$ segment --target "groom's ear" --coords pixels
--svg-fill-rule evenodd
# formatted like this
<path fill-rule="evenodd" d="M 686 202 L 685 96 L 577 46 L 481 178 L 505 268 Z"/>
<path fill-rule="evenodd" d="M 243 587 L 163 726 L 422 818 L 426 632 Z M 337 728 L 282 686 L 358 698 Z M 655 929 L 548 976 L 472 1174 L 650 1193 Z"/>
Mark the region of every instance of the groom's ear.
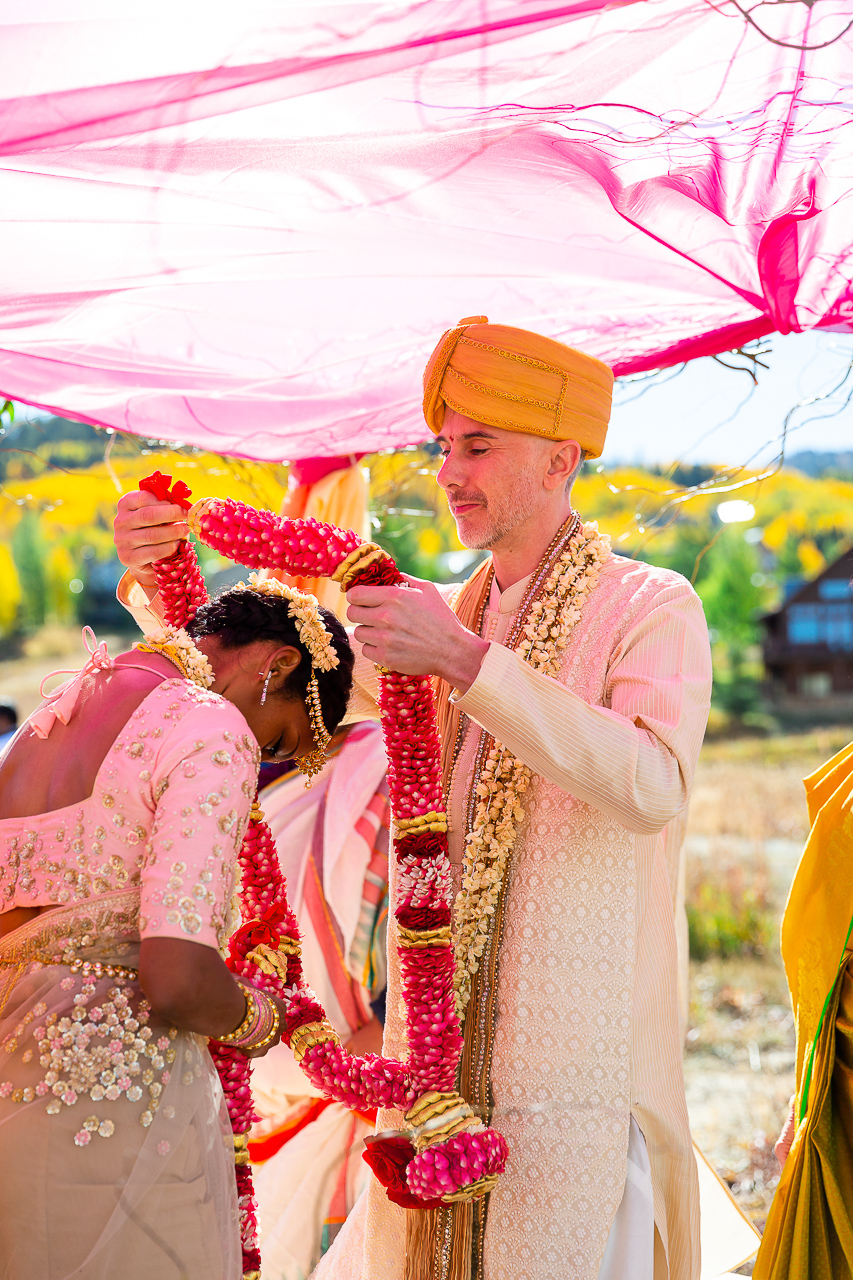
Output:
<path fill-rule="evenodd" d="M 550 490 L 567 486 L 571 484 L 575 478 L 584 459 L 584 452 L 578 442 L 570 440 L 555 442 L 549 446 L 550 458 L 550 465 L 544 481 L 545 487 Z"/>

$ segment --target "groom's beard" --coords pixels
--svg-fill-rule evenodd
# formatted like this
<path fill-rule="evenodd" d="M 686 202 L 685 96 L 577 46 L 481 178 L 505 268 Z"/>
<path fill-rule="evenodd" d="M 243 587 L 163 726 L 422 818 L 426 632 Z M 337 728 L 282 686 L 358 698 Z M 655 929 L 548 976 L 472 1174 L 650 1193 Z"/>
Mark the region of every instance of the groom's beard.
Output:
<path fill-rule="evenodd" d="M 535 506 L 535 499 L 539 490 L 539 482 L 534 479 L 531 469 L 518 474 L 511 488 L 505 494 L 488 499 L 479 491 L 458 491 L 448 498 L 456 522 L 459 539 L 468 548 L 477 550 L 490 549 L 498 545 L 521 524 L 528 519 Z M 454 508 L 467 503 L 477 504 L 475 510 L 456 515 Z"/>

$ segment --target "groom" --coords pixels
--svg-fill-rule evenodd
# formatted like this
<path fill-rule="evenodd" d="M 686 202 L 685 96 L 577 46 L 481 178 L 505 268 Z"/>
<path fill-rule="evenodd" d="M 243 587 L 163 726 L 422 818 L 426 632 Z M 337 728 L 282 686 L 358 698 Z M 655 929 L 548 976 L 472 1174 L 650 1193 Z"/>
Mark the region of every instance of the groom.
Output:
<path fill-rule="evenodd" d="M 456 928 L 474 918 L 473 979 L 464 1023 L 463 1093 L 510 1142 L 510 1162 L 497 1190 L 470 1210 L 455 1203 L 427 1213 L 395 1207 L 376 1186 L 354 1212 L 323 1267 L 323 1275 L 386 1280 L 692 1280 L 699 1276 L 697 1191 L 681 1074 L 672 887 L 666 861 L 666 830 L 687 804 L 709 704 L 711 658 L 699 599 L 679 575 L 610 554 L 593 527 L 577 530 L 571 507 L 571 485 L 583 458 L 601 453 L 609 417 L 612 376 L 605 365 L 554 340 L 475 317 L 462 322 L 442 336 L 425 371 L 424 414 L 444 456 L 439 475 L 463 543 L 492 553 L 460 592 L 413 580 L 408 588 L 355 587 L 347 596 L 362 659 L 357 669 L 362 704 L 376 695 L 374 665 L 437 676 L 452 860 L 460 895 Z M 128 567 L 121 598 L 141 619 L 156 606 L 150 563 L 171 551 L 185 529 L 179 511 L 132 493 L 121 500 L 115 529 L 119 556 Z M 478 801 L 488 801 L 482 822 L 499 829 L 506 796 L 488 778 L 492 742 L 509 750 L 529 783 L 513 800 L 523 817 L 494 906 L 475 915 L 484 862 L 478 862 Z M 390 964 L 385 1051 L 395 1057 L 405 1051 L 397 965 Z M 537 669 L 517 651 L 530 638 L 537 644 Z M 399 1119 L 389 1112 L 378 1127 L 393 1128 Z"/>

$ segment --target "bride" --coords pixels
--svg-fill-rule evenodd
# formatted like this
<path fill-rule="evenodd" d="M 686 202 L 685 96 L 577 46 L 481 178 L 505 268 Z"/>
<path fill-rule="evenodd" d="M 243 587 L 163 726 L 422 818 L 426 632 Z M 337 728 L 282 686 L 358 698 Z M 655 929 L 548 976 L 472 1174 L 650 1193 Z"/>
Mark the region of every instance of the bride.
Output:
<path fill-rule="evenodd" d="M 0 766 L 0 1165 L 0 1278 L 13 1280 L 238 1280 L 241 1268 L 232 1146 L 224 1099 L 204 1037 L 221 1039 L 256 1057 L 278 1042 L 280 1010 L 272 998 L 234 979 L 218 950 L 230 932 L 237 857 L 250 816 L 260 760 L 293 759 L 313 769 L 317 749 L 306 699 L 316 670 L 324 729 L 333 734 L 344 714 L 351 684 L 352 655 L 340 624 L 308 596 L 290 602 L 269 583 L 231 590 L 200 608 L 188 631 L 167 631 L 113 660 L 92 642 L 88 666 L 44 702 L 22 726 Z M 313 668 L 311 655 L 318 643 L 331 647 L 337 660 L 328 671 Z"/>

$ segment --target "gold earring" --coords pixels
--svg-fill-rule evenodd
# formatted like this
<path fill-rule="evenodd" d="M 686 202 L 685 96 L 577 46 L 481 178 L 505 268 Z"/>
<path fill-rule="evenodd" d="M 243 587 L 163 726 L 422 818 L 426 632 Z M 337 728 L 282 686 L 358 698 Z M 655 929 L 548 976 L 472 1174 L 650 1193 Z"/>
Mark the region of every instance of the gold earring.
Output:
<path fill-rule="evenodd" d="M 310 786 L 314 777 L 322 771 L 326 762 L 326 750 L 331 738 L 323 720 L 316 670 L 312 666 L 312 672 L 307 691 L 306 705 L 316 746 L 314 750 L 296 758 L 295 763 L 298 770 L 306 776 L 306 787 Z"/>

